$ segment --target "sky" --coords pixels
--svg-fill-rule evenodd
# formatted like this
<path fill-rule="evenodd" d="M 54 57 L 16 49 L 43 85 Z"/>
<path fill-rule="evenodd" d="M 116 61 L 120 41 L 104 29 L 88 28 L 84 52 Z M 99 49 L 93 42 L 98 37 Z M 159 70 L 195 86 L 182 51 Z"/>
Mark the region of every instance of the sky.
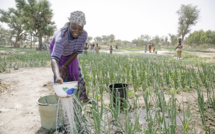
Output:
<path fill-rule="evenodd" d="M 205 31 L 210 30 L 215 31 L 215 0 L 48 0 L 51 4 L 51 8 L 53 11 L 53 20 L 59 30 L 67 22 L 71 12 L 78 10 L 83 11 L 85 14 L 87 23 L 83 28 L 88 32 L 88 36 L 94 37 L 113 34 L 116 39 L 131 41 L 134 39 L 138 39 L 141 35 L 148 35 L 152 37 L 157 36 L 161 37 L 169 35 L 167 34 L 172 34 L 176 35 L 178 27 L 178 20 L 179 16 L 176 12 L 179 10 L 182 4 L 186 5 L 191 4 L 196 7 L 200 10 L 199 19 L 197 24 L 191 27 L 191 32 L 198 30 L 203 30 Z M 8 11 L 8 8 L 15 8 L 15 0 L 0 0 L 0 9 Z M 0 23 L 2 26 L 7 27 L 6 24 Z"/>

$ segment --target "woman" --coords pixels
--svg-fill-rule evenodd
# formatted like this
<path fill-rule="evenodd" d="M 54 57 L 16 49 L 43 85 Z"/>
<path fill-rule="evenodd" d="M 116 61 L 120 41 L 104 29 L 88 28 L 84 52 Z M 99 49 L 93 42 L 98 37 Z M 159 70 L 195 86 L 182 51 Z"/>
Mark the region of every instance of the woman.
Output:
<path fill-rule="evenodd" d="M 99 47 L 97 43 L 95 49 L 96 54 L 100 53 L 99 52 L 100 47 Z"/>
<path fill-rule="evenodd" d="M 111 55 L 113 50 L 112 45 L 110 45 L 110 50 L 109 48 Z"/>
<path fill-rule="evenodd" d="M 150 42 L 149 47 L 149 53 L 151 53 L 151 47 L 152 47 Z"/>
<path fill-rule="evenodd" d="M 183 46 L 181 42 L 181 38 L 178 39 L 178 44 L 176 48 L 177 54 L 177 59 L 179 59 L 180 60 Z"/>
<path fill-rule="evenodd" d="M 54 82 L 63 84 L 61 83 L 65 82 L 70 81 L 78 81 L 78 86 L 80 93 L 80 100 L 84 102 L 86 102 L 89 100 L 86 94 L 86 89 L 84 80 L 81 73 L 81 69 L 79 66 L 79 64 L 77 56 L 83 52 L 84 44 L 86 43 L 87 37 L 87 33 L 84 29 L 83 31 L 84 26 L 86 23 L 85 19 L 85 15 L 83 12 L 79 11 L 75 11 L 70 14 L 69 22 L 67 22 L 63 28 L 57 32 L 56 32 L 52 41 L 49 46 L 51 58 L 51 64 L 52 70 L 54 74 Z"/>
<path fill-rule="evenodd" d="M 87 55 L 88 45 L 88 43 L 85 43 L 84 52 L 85 55 Z"/>
<path fill-rule="evenodd" d="M 147 53 L 147 44 L 145 47 L 145 53 Z"/>

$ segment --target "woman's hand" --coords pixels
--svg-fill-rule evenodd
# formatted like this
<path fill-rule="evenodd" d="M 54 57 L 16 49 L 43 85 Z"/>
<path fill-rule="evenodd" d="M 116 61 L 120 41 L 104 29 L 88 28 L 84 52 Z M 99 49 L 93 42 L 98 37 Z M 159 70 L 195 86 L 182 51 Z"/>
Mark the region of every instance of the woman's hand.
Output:
<path fill-rule="evenodd" d="M 60 77 L 56 77 L 56 83 L 63 84 L 63 79 Z"/>
<path fill-rule="evenodd" d="M 180 45 L 178 45 L 177 48 L 181 49 L 183 47 Z"/>
<path fill-rule="evenodd" d="M 67 72 L 65 67 L 60 67 L 60 71 L 61 75 L 63 78 L 67 78 L 68 76 L 67 77 Z"/>
<path fill-rule="evenodd" d="M 60 75 L 59 70 L 59 62 L 55 59 L 51 59 L 51 62 L 52 70 L 56 78 L 56 83 L 58 83 L 63 84 L 63 80 Z"/>

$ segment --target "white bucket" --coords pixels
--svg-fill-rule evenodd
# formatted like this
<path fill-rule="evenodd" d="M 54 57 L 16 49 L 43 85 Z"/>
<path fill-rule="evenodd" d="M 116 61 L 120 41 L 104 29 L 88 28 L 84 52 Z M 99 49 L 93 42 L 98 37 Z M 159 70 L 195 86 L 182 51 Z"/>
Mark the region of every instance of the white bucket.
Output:
<path fill-rule="evenodd" d="M 55 83 L 53 87 L 54 87 L 55 93 L 58 95 L 56 96 L 63 97 L 67 97 L 72 95 L 76 93 L 78 88 L 78 81 L 73 81 L 71 82 L 65 82 L 62 84 Z"/>

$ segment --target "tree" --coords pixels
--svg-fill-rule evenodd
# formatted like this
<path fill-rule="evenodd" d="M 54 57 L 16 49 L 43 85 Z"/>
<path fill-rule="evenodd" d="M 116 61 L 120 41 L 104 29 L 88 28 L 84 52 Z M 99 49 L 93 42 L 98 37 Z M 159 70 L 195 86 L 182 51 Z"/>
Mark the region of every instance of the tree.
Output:
<path fill-rule="evenodd" d="M 164 41 L 165 45 L 169 45 L 168 38 L 166 35 L 164 38 Z"/>
<path fill-rule="evenodd" d="M 13 38 L 17 36 L 14 35 L 16 35 L 16 31 L 12 30 L 9 30 L 9 40 L 8 38 L 9 41 L 11 46 L 14 46 L 14 43 Z"/>
<path fill-rule="evenodd" d="M 115 39 L 115 36 L 112 34 L 108 36 L 108 38 L 111 44 L 112 43 L 113 43 Z"/>
<path fill-rule="evenodd" d="M 153 39 L 156 44 L 159 45 L 159 43 L 161 40 L 157 34 Z"/>
<path fill-rule="evenodd" d="M 173 45 L 177 45 L 177 36 L 175 35 L 169 34 L 170 40 L 170 44 Z"/>
<path fill-rule="evenodd" d="M 0 45 L 4 45 L 8 44 L 9 40 L 9 36 L 10 36 L 9 30 L 8 30 L 4 28 L 0 25 Z"/>
<path fill-rule="evenodd" d="M 102 36 L 101 40 L 102 38 L 102 42 L 104 45 L 108 45 L 108 43 L 113 43 L 115 41 L 115 37 L 112 33 L 111 35 L 104 35 Z M 97 40 L 101 38 L 96 38 L 98 37 L 94 38 L 94 40 Z"/>
<path fill-rule="evenodd" d="M 142 37 L 140 37 L 137 39 L 132 40 L 132 44 L 135 44 L 136 46 L 140 46 L 144 45 L 144 41 L 140 38 Z M 129 44 L 128 42 L 127 44 Z M 145 43 L 145 45 L 146 45 L 146 44 Z"/>
<path fill-rule="evenodd" d="M 43 37 L 44 42 L 43 40 L 44 44 L 45 44 L 49 45 L 53 38 L 52 36 L 47 36 L 47 35 Z"/>
<path fill-rule="evenodd" d="M 148 43 L 148 41 L 152 38 L 148 35 L 141 35 L 140 38 L 144 41 Z"/>
<path fill-rule="evenodd" d="M 193 6 L 190 4 L 186 5 L 181 5 L 181 7 L 177 12 L 177 13 L 179 16 L 179 20 L 178 25 L 179 23 L 178 31 L 178 35 L 182 37 L 182 42 L 183 42 L 185 35 L 189 33 L 191 30 L 191 26 L 196 24 L 198 22 L 199 16 L 199 12 L 200 12 L 197 8 L 197 6 Z"/>
<path fill-rule="evenodd" d="M 207 39 L 208 37 L 207 43 L 209 44 L 213 44 L 215 47 L 215 31 L 208 30 L 207 32 L 206 30 Z"/>
<path fill-rule="evenodd" d="M 206 43 L 208 39 L 206 34 L 203 30 L 199 31 L 201 32 L 200 35 L 201 33 L 200 38 L 200 44 L 205 44 Z"/>
<path fill-rule="evenodd" d="M 46 0 L 39 0 L 41 1 L 33 0 L 28 0 L 27 2 L 24 0 L 16 0 L 16 5 L 19 10 L 23 11 L 23 16 L 26 16 L 26 19 L 23 19 L 22 22 L 26 26 L 24 27 L 26 30 L 33 31 L 36 36 L 38 37 L 39 41 L 39 51 L 40 49 L 41 51 L 43 42 L 42 43 L 43 36 L 52 36 L 56 27 L 54 25 L 55 23 L 51 21 L 53 14 L 51 8 L 50 9 L 51 4 Z"/>
<path fill-rule="evenodd" d="M 102 42 L 102 38 L 100 37 L 95 37 L 94 39 L 94 43 L 95 42 L 99 43 Z"/>
<path fill-rule="evenodd" d="M 215 45 L 215 31 L 213 31 L 209 30 L 205 32 L 202 30 L 198 30 L 200 31 L 195 31 L 189 35 L 186 39 L 186 43 L 189 45 L 193 45 L 197 46 L 201 44 Z"/>
<path fill-rule="evenodd" d="M 88 35 L 87 42 L 90 43 L 92 41 L 93 37 L 89 36 Z"/>
<path fill-rule="evenodd" d="M 102 41 L 105 42 L 109 41 L 108 40 L 108 36 L 104 35 L 102 37 Z"/>
<path fill-rule="evenodd" d="M 9 11 L 5 11 L 0 9 L 0 21 L 6 23 L 7 23 L 8 27 L 15 32 L 15 36 L 16 38 L 14 43 L 14 47 L 18 47 L 18 41 L 20 40 L 24 30 L 23 29 L 24 25 L 23 25 L 21 20 L 26 16 L 22 16 L 22 12 L 19 10 L 17 10 L 13 8 L 9 8 Z M 13 37 L 9 38 L 12 39 L 12 38 Z"/>

